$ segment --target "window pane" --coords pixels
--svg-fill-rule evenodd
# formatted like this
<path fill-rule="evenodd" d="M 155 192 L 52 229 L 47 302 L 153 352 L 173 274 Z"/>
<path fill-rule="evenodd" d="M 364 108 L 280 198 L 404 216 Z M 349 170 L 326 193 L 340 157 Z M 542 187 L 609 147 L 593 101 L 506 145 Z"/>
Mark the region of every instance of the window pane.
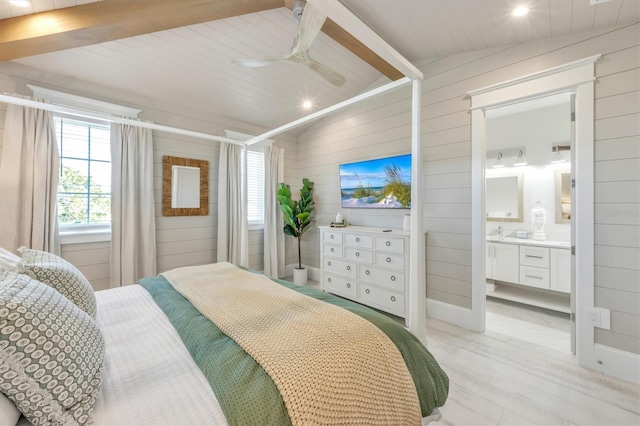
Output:
<path fill-rule="evenodd" d="M 58 193 L 58 218 L 60 224 L 80 224 L 87 223 L 88 205 L 88 198 L 86 195 L 78 194 L 70 194 Z"/>
<path fill-rule="evenodd" d="M 92 193 L 110 193 L 111 177 L 111 163 L 92 161 L 90 164 L 91 187 L 89 191 Z M 93 142 L 92 145 L 93 148 Z"/>
<path fill-rule="evenodd" d="M 98 195 L 92 194 L 90 201 L 90 208 L 89 223 L 107 223 L 111 221 L 110 208 L 110 194 L 104 194 Z"/>
<path fill-rule="evenodd" d="M 58 191 L 61 192 L 88 193 L 88 182 L 89 162 L 85 160 L 72 160 L 63 158 L 61 161 L 61 175 L 59 180 Z"/>
<path fill-rule="evenodd" d="M 88 158 L 88 150 L 89 146 L 88 141 L 88 126 L 82 126 L 63 120 L 62 123 L 62 133 L 59 142 L 61 148 L 60 153 L 61 157 L 84 158 Z"/>
<path fill-rule="evenodd" d="M 110 223 L 111 218 L 110 213 L 111 172 L 110 155 L 110 127 L 106 125 L 58 116 L 54 120 L 61 154 L 60 165 L 60 177 L 58 189 L 58 219 L 62 225 Z"/>
<path fill-rule="evenodd" d="M 109 161 L 111 160 L 110 147 L 110 132 L 109 128 L 104 128 L 95 126 L 91 126 L 91 160 L 100 160 Z"/>

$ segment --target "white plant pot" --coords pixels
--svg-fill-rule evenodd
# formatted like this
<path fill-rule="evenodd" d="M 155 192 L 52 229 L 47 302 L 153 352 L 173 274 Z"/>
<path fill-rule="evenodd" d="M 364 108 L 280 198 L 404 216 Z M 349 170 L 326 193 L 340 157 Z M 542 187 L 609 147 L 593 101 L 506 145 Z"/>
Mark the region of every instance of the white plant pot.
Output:
<path fill-rule="evenodd" d="M 293 280 L 295 284 L 300 285 L 306 285 L 308 281 L 308 270 L 305 268 L 299 269 L 294 267 L 293 270 Z"/>

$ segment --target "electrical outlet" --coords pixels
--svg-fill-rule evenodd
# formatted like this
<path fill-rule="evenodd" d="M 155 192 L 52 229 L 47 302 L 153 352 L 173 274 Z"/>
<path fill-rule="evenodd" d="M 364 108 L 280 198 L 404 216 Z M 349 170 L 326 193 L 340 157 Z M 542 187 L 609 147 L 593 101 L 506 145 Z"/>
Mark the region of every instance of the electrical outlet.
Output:
<path fill-rule="evenodd" d="M 589 323 L 595 327 L 601 328 L 603 329 L 610 330 L 610 310 L 602 308 L 593 308 L 588 310 L 588 319 Z"/>
<path fill-rule="evenodd" d="M 590 0 L 590 4 L 591 6 L 598 5 L 598 4 L 610 2 L 612 0 Z"/>

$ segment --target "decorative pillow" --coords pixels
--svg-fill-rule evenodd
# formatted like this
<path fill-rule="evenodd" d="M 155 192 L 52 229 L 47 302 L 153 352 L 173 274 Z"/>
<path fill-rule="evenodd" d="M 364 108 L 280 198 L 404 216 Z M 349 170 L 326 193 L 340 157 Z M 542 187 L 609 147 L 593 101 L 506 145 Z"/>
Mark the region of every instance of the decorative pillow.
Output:
<path fill-rule="evenodd" d="M 78 269 L 65 260 L 53 254 L 41 251 L 29 249 L 22 247 L 18 249 L 22 256 L 17 272 L 26 274 L 33 278 L 54 288 L 71 301 L 95 319 L 96 317 L 96 302 L 93 290 L 89 282 Z"/>
<path fill-rule="evenodd" d="M 11 271 L 17 270 L 18 265 L 20 258 L 11 252 L 4 249 L 0 247 L 0 266 Z"/>
<path fill-rule="evenodd" d="M 97 324 L 91 317 L 53 288 L 32 279 L 28 276 L 0 269 L 0 391 L 8 397 L 33 425 L 82 425 L 87 423 L 101 386 L 105 345 L 104 340 Z"/>

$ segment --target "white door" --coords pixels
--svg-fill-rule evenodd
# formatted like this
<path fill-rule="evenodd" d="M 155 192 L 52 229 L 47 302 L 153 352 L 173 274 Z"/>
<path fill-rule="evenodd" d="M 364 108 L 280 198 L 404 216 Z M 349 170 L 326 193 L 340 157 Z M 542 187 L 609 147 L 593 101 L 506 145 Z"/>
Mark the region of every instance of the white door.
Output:
<path fill-rule="evenodd" d="M 493 261 L 494 243 L 485 243 L 485 260 L 486 258 L 485 267 L 485 273 L 486 279 L 493 279 Z"/>

